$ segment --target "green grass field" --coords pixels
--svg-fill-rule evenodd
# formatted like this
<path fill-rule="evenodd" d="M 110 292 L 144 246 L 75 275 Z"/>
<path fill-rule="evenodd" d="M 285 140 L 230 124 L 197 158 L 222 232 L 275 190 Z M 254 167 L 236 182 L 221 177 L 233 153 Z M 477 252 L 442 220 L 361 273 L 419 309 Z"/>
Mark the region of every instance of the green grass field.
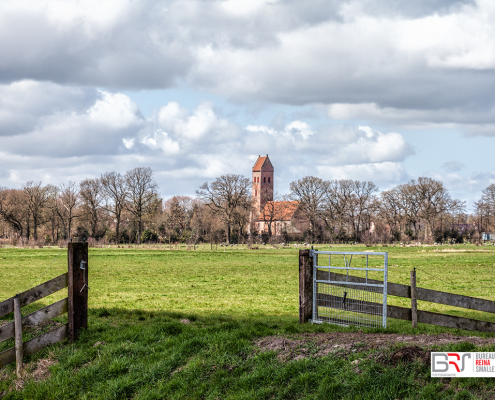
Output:
<path fill-rule="evenodd" d="M 305 332 L 353 330 L 329 325 L 298 325 L 298 249 L 278 249 L 262 246 L 257 250 L 234 248 L 210 250 L 210 246 L 202 246 L 193 251 L 144 246 L 140 248 L 120 248 L 90 249 L 89 262 L 90 309 L 89 328 L 78 342 L 57 344 L 25 360 L 33 365 L 41 358 L 51 358 L 58 363 L 51 368 L 51 377 L 38 383 L 27 379 L 22 390 L 11 390 L 15 383 L 12 365 L 0 370 L 0 390 L 9 398 L 66 399 L 79 398 L 83 399 L 236 398 L 377 398 L 482 398 L 493 395 L 493 385 L 489 379 L 429 379 L 429 366 L 409 363 L 393 369 L 371 362 L 363 366 L 361 375 L 353 373 L 352 360 L 363 355 L 358 352 L 344 359 L 336 356 L 316 357 L 290 362 L 279 361 L 274 353 L 260 353 L 252 343 L 256 338 L 271 335 L 299 335 Z M 418 286 L 448 292 L 495 300 L 495 247 L 462 246 L 442 247 L 390 247 L 373 249 L 389 252 L 389 282 L 408 284 L 412 267 L 417 267 Z M 0 253 L 0 301 L 67 271 L 67 251 L 56 248 L 30 249 L 1 248 Z M 420 302 L 420 309 L 495 322 L 495 315 L 451 307 Z M 450 332 L 462 335 L 474 335 L 470 332 L 423 325 L 413 331 L 407 322 L 390 320 L 387 332 L 427 333 Z M 23 309 L 23 315 L 65 296 L 62 291 Z M 410 306 L 409 300 L 389 297 L 389 304 Z M 331 247 L 332 250 L 363 251 L 371 247 Z M 13 344 L 7 341 L 0 346 L 0 352 Z M 193 323 L 185 325 L 178 321 L 186 317 Z M 320 251 L 331 249 L 319 244 Z M 36 279 L 51 264 L 45 275 Z M 473 349 L 466 344 L 464 352 Z"/>

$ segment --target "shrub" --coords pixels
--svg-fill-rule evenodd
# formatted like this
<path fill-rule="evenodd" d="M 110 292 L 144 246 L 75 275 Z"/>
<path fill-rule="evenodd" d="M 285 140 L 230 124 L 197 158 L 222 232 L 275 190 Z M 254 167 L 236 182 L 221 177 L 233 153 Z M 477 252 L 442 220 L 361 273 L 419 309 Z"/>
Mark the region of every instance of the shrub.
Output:
<path fill-rule="evenodd" d="M 141 242 L 157 242 L 158 240 L 158 234 L 150 229 L 149 228 L 144 230 L 141 236 Z"/>

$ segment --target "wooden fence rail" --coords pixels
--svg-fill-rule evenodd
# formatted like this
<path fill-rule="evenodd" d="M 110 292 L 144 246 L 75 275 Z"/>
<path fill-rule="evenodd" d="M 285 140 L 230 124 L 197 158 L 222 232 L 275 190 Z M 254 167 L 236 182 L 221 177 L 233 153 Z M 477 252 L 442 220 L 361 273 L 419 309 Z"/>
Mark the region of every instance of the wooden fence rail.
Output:
<path fill-rule="evenodd" d="M 68 337 L 72 340 L 76 339 L 81 330 L 87 327 L 88 273 L 88 243 L 68 243 L 68 272 L 8 299 L 0 302 L 0 317 L 14 312 L 14 321 L 0 327 L 0 343 L 11 338 L 15 337 L 15 346 L 0 353 L 0 368 L 15 361 L 17 365 L 17 373 L 21 374 L 23 357 L 30 355 L 49 345 L 56 343 Z M 26 342 L 22 342 L 22 332 L 27 331 L 65 313 L 68 313 L 68 323 L 51 330 Z M 68 287 L 68 297 L 58 301 L 30 314 L 23 317 L 21 315 L 21 308 L 59 291 Z"/>
<path fill-rule="evenodd" d="M 419 310 L 416 304 L 417 300 L 458 307 L 491 313 L 495 313 L 495 302 L 488 300 L 416 287 L 415 271 L 411 272 L 411 278 L 412 286 L 387 282 L 387 294 L 394 296 L 411 299 L 412 308 L 409 308 L 387 305 L 387 317 L 392 318 L 412 321 L 414 327 L 417 322 L 459 329 L 489 332 L 495 332 L 495 323 L 484 321 Z M 313 277 L 313 261 L 308 250 L 300 250 L 299 258 L 300 300 L 300 323 L 308 322 L 312 315 Z M 317 280 L 327 280 L 358 283 L 366 283 L 365 278 L 335 273 L 328 270 L 317 269 Z M 381 307 L 381 304 L 369 302 L 361 302 L 363 308 Z M 342 298 L 327 295 L 334 305 L 343 302 Z M 378 284 L 383 284 L 383 281 L 368 279 L 367 283 Z M 324 297 L 326 295 L 318 294 Z"/>

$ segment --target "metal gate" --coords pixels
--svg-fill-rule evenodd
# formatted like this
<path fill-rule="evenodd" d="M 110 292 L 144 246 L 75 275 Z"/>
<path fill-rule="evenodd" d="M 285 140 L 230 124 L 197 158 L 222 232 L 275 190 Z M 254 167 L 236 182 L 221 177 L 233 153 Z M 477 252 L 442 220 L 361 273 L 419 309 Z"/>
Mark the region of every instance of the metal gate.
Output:
<path fill-rule="evenodd" d="M 386 327 L 387 319 L 387 290 L 388 252 L 339 252 L 311 250 L 313 258 L 313 314 L 312 319 L 313 323 L 320 323 L 325 322 L 348 326 L 348 325 L 371 327 Z M 383 258 L 383 266 L 369 266 L 370 257 L 374 260 Z M 383 271 L 383 279 L 377 280 L 367 279 L 370 271 L 381 276 Z M 365 275 L 359 279 L 351 279 L 355 277 L 349 275 L 349 271 L 363 275 L 365 270 Z M 358 264 L 364 265 L 351 267 L 352 257 L 359 258 Z M 325 262 L 323 259 L 325 255 L 328 256 L 328 265 L 318 265 Z M 343 274 L 334 271 L 347 272 Z M 337 266 L 343 263 L 343 266 Z"/>

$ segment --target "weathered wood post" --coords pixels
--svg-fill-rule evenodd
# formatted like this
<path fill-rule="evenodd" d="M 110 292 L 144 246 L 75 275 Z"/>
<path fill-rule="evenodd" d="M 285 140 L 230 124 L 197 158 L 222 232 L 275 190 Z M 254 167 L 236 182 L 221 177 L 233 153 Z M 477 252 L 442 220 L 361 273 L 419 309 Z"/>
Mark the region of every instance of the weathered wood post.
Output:
<path fill-rule="evenodd" d="M 411 278 L 410 276 L 411 284 L 411 306 L 412 326 L 413 328 L 417 328 L 417 297 L 416 278 L 416 274 L 415 267 L 414 269 L 411 273 Z"/>
<path fill-rule="evenodd" d="M 299 323 L 307 323 L 312 318 L 313 296 L 313 257 L 310 257 L 310 250 L 305 249 L 299 251 Z"/>
<path fill-rule="evenodd" d="M 68 244 L 68 336 L 70 341 L 74 341 L 78 336 L 82 329 L 87 329 L 88 310 L 88 243 L 83 243 L 73 242 Z"/>
<path fill-rule="evenodd" d="M 22 372 L 23 366 L 23 348 L 22 329 L 22 325 L 21 308 L 19 295 L 18 294 L 13 298 L 14 304 L 14 324 L 15 344 L 16 368 L 17 376 L 20 377 Z"/>

